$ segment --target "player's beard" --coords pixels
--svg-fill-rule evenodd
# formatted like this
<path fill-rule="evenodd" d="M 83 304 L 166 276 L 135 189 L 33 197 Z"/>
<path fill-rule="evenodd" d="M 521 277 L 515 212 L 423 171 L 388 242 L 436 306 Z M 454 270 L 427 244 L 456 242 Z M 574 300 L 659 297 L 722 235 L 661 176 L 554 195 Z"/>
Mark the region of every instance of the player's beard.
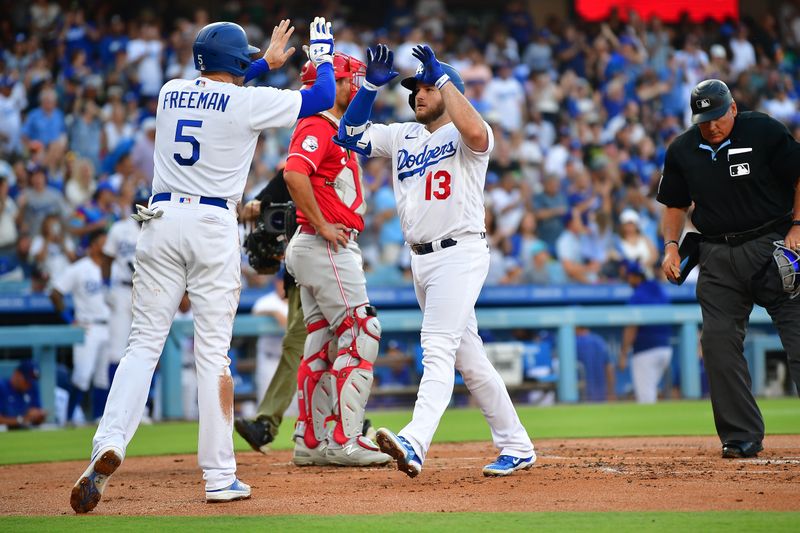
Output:
<path fill-rule="evenodd" d="M 443 99 L 436 107 L 431 107 L 430 105 L 426 105 L 423 109 L 415 108 L 415 117 L 418 122 L 424 125 L 427 125 L 432 123 L 439 119 L 445 112 L 445 107 Z"/>

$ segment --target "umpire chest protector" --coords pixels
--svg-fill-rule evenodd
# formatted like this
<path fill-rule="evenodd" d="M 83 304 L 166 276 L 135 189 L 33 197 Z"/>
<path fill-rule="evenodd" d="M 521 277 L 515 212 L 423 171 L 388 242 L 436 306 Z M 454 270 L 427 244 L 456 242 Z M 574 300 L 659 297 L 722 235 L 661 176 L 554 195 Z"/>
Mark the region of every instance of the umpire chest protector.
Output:
<path fill-rule="evenodd" d="M 765 114 L 756 112 L 742 112 L 737 116 L 729 137 L 718 146 L 711 146 L 701 135 L 699 127 L 694 126 L 675 139 L 668 148 L 657 200 L 670 207 L 686 208 L 695 203 L 692 222 L 705 236 L 752 230 L 792 212 L 795 185 L 800 172 L 800 147 L 783 124 Z"/>

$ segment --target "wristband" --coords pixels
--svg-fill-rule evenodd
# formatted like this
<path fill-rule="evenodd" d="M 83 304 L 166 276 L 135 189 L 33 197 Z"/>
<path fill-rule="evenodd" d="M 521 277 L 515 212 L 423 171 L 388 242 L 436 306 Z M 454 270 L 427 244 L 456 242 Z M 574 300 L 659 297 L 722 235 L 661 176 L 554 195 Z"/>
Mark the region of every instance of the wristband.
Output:
<path fill-rule="evenodd" d="M 267 62 L 264 58 L 261 58 L 251 63 L 252 68 L 256 77 L 267 73 L 271 70 Z"/>
<path fill-rule="evenodd" d="M 671 244 L 674 244 L 679 247 L 680 246 L 678 241 L 674 240 L 668 240 L 670 241 L 666 241 L 664 245 L 664 249 L 666 249 L 667 246 Z"/>
<path fill-rule="evenodd" d="M 800 226 L 800 220 L 796 219 L 792 221 L 792 226 Z"/>
<path fill-rule="evenodd" d="M 447 82 L 451 81 L 449 75 L 445 73 L 438 79 L 435 83 L 436 88 L 440 90 Z"/>
<path fill-rule="evenodd" d="M 378 86 L 375 85 L 366 80 L 363 80 L 361 86 L 367 90 L 375 92 L 378 90 Z"/>

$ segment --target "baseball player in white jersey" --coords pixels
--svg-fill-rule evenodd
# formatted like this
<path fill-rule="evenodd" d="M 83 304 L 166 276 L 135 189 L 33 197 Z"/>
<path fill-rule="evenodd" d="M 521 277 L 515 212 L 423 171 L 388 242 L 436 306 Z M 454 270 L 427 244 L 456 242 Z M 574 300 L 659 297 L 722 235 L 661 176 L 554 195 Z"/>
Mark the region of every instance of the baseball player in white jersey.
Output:
<path fill-rule="evenodd" d="M 482 469 L 486 476 L 508 475 L 517 470 L 531 468 L 536 458 L 532 443 L 520 421 L 502 380 L 487 358 L 478 332 L 474 306 L 488 271 L 489 251 L 485 236 L 483 191 L 486 171 L 493 144 L 492 131 L 463 95 L 464 85 L 458 73 L 449 64 L 438 62 L 429 46 L 417 46 L 412 54 L 422 62 L 415 76 L 402 80 L 402 85 L 412 91 L 409 100 L 418 122 L 387 125 L 369 124 L 368 119 L 377 90 L 398 74 L 392 70 L 393 54 L 384 45 L 368 52 L 366 81 L 342 119 L 335 142 L 372 157 L 392 158 L 393 185 L 405 239 L 412 249 L 412 273 L 415 290 L 423 315 L 421 337 L 424 369 L 411 422 L 397 434 L 381 427 L 376 434 L 380 449 L 397 459 L 398 468 L 412 477 L 418 475 L 439 422 L 451 398 L 454 382 L 454 368 L 459 370 L 490 426 L 494 443 L 501 450 L 498 459 Z"/>
<path fill-rule="evenodd" d="M 297 119 L 332 107 L 335 91 L 332 63 L 333 39 L 329 23 L 317 17 L 311 25 L 309 56 L 321 72 L 314 87 L 298 91 L 242 86 L 252 76 L 282 65 L 295 49 L 283 50 L 293 30 L 286 19 L 273 30 L 272 41 L 262 60 L 250 61 L 258 49 L 249 45 L 242 27 L 222 21 L 200 29 L 193 46 L 195 66 L 203 74 L 195 80 L 177 79 L 167 82 L 160 91 L 157 107 L 153 191 L 149 207 L 137 206 L 136 220 L 144 222 L 137 242 L 133 283 L 133 315 L 130 339 L 113 382 L 104 414 L 93 440 L 92 462 L 71 490 L 71 505 L 76 512 L 88 512 L 96 506 L 111 474 L 119 467 L 144 410 L 149 385 L 180 300 L 188 290 L 195 322 L 194 349 L 198 377 L 199 425 L 198 462 L 204 473 L 207 502 L 222 502 L 250 497 L 250 487 L 237 479 L 232 436 L 233 410 L 233 384 L 227 355 L 239 299 L 241 269 L 236 207 L 241 198 L 259 135 L 266 128 L 291 127 Z"/>
<path fill-rule="evenodd" d="M 112 380 L 126 347 L 131 328 L 132 316 L 132 280 L 134 268 L 136 246 L 141 224 L 128 216 L 112 224 L 102 250 L 110 272 L 110 286 L 107 300 L 111 311 L 109 326 L 109 340 L 106 346 L 105 362 L 108 367 L 109 384 Z M 144 203 L 147 199 L 137 199 L 136 203 Z"/>
<path fill-rule="evenodd" d="M 75 408 L 82 403 L 86 393 L 92 385 L 97 389 L 108 389 L 109 385 L 107 365 L 104 357 L 109 336 L 108 324 L 110 312 L 106 302 L 107 293 L 102 272 L 102 249 L 107 236 L 103 230 L 90 234 L 86 256 L 70 265 L 55 278 L 50 296 L 55 308 L 67 323 L 73 323 L 84 328 L 84 341 L 73 348 L 73 370 L 71 378 L 72 389 L 69 396 L 67 421 L 72 420 Z M 74 316 L 65 309 L 64 297 L 71 293 L 73 301 Z"/>

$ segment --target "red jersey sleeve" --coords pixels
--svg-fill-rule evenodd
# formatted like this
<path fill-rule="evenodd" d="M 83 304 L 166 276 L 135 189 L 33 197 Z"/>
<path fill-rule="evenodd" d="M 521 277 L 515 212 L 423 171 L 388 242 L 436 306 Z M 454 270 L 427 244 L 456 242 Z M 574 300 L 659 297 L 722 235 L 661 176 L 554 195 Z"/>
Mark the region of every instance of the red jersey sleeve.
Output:
<path fill-rule="evenodd" d="M 294 132 L 290 144 L 285 169 L 287 171 L 294 171 L 309 176 L 316 174 L 325 159 L 332 143 L 331 126 L 318 117 L 308 117 L 300 122 Z"/>

